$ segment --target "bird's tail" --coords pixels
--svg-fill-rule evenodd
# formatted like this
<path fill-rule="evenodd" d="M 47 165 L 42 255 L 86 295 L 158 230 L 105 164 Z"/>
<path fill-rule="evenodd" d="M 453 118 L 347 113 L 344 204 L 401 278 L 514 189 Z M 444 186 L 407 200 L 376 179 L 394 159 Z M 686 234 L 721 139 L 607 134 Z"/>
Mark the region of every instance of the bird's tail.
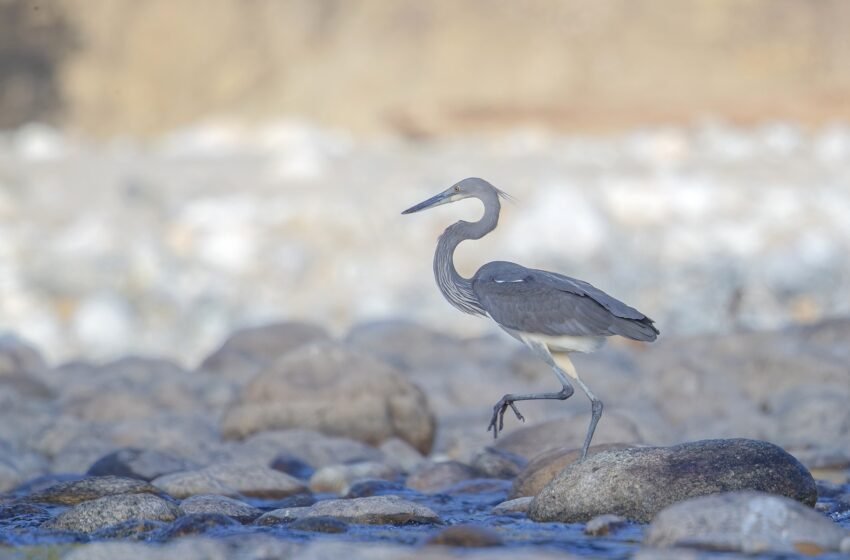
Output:
<path fill-rule="evenodd" d="M 656 339 L 660 332 L 655 326 L 653 320 L 645 316 L 640 319 L 630 319 L 618 318 L 614 324 L 612 329 L 613 333 L 633 340 L 650 342 Z"/>

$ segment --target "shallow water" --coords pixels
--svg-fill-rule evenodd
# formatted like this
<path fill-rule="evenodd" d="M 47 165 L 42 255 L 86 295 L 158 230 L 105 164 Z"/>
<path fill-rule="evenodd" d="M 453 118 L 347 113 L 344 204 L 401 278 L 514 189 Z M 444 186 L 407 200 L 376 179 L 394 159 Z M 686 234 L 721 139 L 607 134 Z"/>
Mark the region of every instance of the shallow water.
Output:
<path fill-rule="evenodd" d="M 444 524 L 412 524 L 399 526 L 381 525 L 350 525 L 345 533 L 332 534 L 291 529 L 289 525 L 263 527 L 254 525 L 214 527 L 203 531 L 204 536 L 218 538 L 233 538 L 239 535 L 266 534 L 290 542 L 304 543 L 312 541 L 366 542 L 420 546 L 447 526 L 464 524 L 485 528 L 497 534 L 504 542 L 504 547 L 565 552 L 586 557 L 613 559 L 630 558 L 639 548 L 646 525 L 629 524 L 607 536 L 593 537 L 584 535 L 584 524 L 538 523 L 531 521 L 523 514 L 492 515 L 492 506 L 505 500 L 508 489 L 495 483 L 493 490 L 481 493 L 423 494 L 407 489 L 399 491 L 388 488 L 382 494 L 395 494 L 430 507 L 443 519 Z M 97 537 L 38 529 L 38 525 L 46 519 L 46 514 L 56 515 L 66 508 L 33 506 L 22 508 L 19 515 L 8 515 L 0 519 L 0 544 L 13 547 L 68 544 L 101 540 Z M 830 498 L 819 501 L 818 508 L 846 528 L 850 529 L 850 510 Z M 130 537 L 134 540 L 154 543 L 164 542 L 169 524 L 153 523 L 149 531 Z M 246 500 L 265 511 L 282 506 L 280 502 L 257 500 Z M 315 496 L 320 500 L 332 496 Z M 777 558 L 781 556 L 763 556 L 763 558 Z M 846 484 L 845 491 L 850 491 L 850 484 Z"/>

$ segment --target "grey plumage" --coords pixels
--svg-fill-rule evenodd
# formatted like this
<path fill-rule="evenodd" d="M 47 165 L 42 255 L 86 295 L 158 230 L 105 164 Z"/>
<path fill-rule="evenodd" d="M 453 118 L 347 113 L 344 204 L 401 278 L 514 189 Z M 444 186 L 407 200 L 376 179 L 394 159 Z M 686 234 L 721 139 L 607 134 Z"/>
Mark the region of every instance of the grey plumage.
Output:
<path fill-rule="evenodd" d="M 506 395 L 496 404 L 488 429 L 492 429 L 495 437 L 502 428 L 504 413 L 509 406 L 519 418 L 523 419 L 513 402 L 520 400 L 547 399 L 566 399 L 574 392 L 568 377 L 580 386 L 591 400 L 593 413 L 582 451 L 584 459 L 602 410 L 602 404 L 579 378 L 567 354 L 576 351 L 591 351 L 599 346 L 605 337 L 616 335 L 640 341 L 654 341 L 659 333 L 652 320 L 642 313 L 586 282 L 548 271 L 527 268 L 514 263 L 499 261 L 488 263 L 481 267 L 471 279 L 463 278 L 454 267 L 453 253 L 461 241 L 480 238 L 497 227 L 501 207 L 500 199 L 508 196 L 483 179 L 468 177 L 441 193 L 403 212 L 407 214 L 470 197 L 478 198 L 484 205 L 484 214 L 478 222 L 459 221 L 449 226 L 439 238 L 433 265 L 436 282 L 444 297 L 454 306 L 465 313 L 490 317 L 504 330 L 527 345 L 551 366 L 562 385 L 560 392 L 523 395 Z M 564 354 L 560 361 L 553 357 L 553 353 Z"/>

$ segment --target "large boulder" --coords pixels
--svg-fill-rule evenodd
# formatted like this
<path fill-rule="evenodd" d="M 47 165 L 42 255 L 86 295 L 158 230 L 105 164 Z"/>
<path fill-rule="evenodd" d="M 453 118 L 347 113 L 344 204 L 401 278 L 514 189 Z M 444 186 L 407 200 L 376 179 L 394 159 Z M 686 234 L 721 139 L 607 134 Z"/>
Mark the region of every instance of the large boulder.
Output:
<path fill-rule="evenodd" d="M 757 492 L 734 492 L 694 498 L 671 505 L 658 513 L 646 533 L 644 543 L 656 547 L 686 546 L 716 550 L 737 551 L 752 554 L 819 554 L 825 551 L 838 551 L 843 539 L 850 537 L 850 532 L 811 508 L 789 498 Z"/>
<path fill-rule="evenodd" d="M 327 434 L 349 437 L 375 445 L 394 436 L 406 440 L 422 452 L 429 452 L 434 438 L 435 421 L 423 392 L 395 369 L 379 359 L 336 343 L 318 343 L 297 349 L 281 358 L 253 378 L 244 388 L 238 402 L 228 409 L 222 421 L 222 430 L 226 437 L 241 438 L 263 430 L 298 428 L 314 429 Z"/>
<path fill-rule="evenodd" d="M 808 505 L 815 505 L 817 490 L 811 474 L 792 456 L 777 446 L 766 442 L 742 439 L 700 441 L 668 447 L 633 448 L 603 452 L 567 467 L 536 496 L 529 510 L 529 518 L 538 521 L 584 522 L 598 515 L 612 513 L 640 522 L 649 522 L 658 511 L 671 504 L 693 497 L 739 490 L 753 490 L 786 496 Z"/>

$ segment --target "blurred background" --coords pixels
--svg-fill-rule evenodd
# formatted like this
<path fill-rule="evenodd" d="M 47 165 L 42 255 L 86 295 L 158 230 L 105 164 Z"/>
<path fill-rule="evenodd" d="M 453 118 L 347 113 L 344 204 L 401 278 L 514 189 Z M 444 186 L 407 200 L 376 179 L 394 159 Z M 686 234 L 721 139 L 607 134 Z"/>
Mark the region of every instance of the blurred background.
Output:
<path fill-rule="evenodd" d="M 459 314 L 441 299 L 431 277 L 431 255 L 442 228 L 459 218 L 474 219 L 480 211 L 472 201 L 402 218 L 400 211 L 469 175 L 482 176 L 518 199 L 505 207 L 500 228 L 484 240 L 462 245 L 457 266 L 468 275 L 489 259 L 511 260 L 584 278 L 654 317 L 665 336 L 777 327 L 850 313 L 850 32 L 850 4 L 842 0 L 598 0 L 464 0 L 0 0 L 0 328 L 31 340 L 54 361 L 80 356 L 103 360 L 128 353 L 165 354 L 193 366 L 235 328 L 280 319 L 303 319 L 342 333 L 362 321 L 404 316 L 459 335 L 489 332 L 489 323 Z"/>

